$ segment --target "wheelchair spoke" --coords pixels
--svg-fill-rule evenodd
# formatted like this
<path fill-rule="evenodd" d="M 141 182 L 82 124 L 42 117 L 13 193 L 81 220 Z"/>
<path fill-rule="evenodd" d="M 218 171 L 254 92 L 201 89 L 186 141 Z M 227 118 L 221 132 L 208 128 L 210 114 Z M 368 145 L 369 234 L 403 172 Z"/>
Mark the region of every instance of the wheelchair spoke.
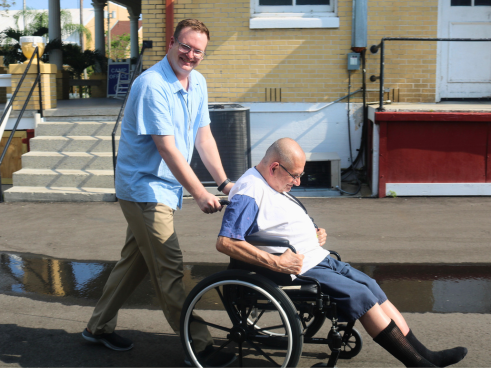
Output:
<path fill-rule="evenodd" d="M 231 329 L 208 322 L 201 320 L 196 319 L 192 317 L 190 318 L 190 322 L 193 322 L 203 324 L 207 326 L 215 328 L 219 330 L 225 331 L 230 333 Z"/>
<path fill-rule="evenodd" d="M 255 330 L 259 332 L 265 331 L 272 330 L 273 330 L 281 328 L 285 329 L 283 328 L 286 326 L 282 325 L 277 325 L 275 326 L 265 327 Z"/>
<path fill-rule="evenodd" d="M 252 341 L 249 339 L 245 340 L 256 350 L 263 356 L 271 363 L 275 366 L 278 367 L 280 367 L 281 366 L 277 363 L 267 354 L 258 346 Z"/>
<path fill-rule="evenodd" d="M 219 288 L 219 286 L 218 286 L 214 288 L 216 291 L 221 301 L 223 306 L 225 306 L 227 305 L 222 293 Z M 234 318 L 233 317 L 230 312 L 228 308 L 225 308 L 226 311 L 229 316 L 230 319 Z"/>
<path fill-rule="evenodd" d="M 242 343 L 240 343 L 238 344 L 239 354 L 239 366 L 242 367 L 243 365 L 243 352 Z"/>
<path fill-rule="evenodd" d="M 264 308 L 259 315 L 253 323 L 252 325 L 255 326 L 264 313 L 265 312 Z"/>

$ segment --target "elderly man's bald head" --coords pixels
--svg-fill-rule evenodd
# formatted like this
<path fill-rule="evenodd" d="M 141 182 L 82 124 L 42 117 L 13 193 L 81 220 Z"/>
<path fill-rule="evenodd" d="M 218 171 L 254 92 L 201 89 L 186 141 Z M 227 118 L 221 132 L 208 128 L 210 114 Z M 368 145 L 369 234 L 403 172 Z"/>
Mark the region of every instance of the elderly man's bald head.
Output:
<path fill-rule="evenodd" d="M 268 165 L 273 162 L 279 162 L 288 167 L 292 167 L 300 161 L 305 162 L 305 154 L 302 149 L 296 141 L 290 138 L 281 138 L 274 142 L 268 149 L 264 157 L 261 162 L 263 165 Z"/>
<path fill-rule="evenodd" d="M 291 190 L 293 186 L 300 186 L 300 177 L 303 172 L 305 166 L 306 158 L 305 154 L 297 142 L 290 138 L 282 138 L 273 143 L 267 150 L 265 155 L 256 168 L 262 176 L 273 189 L 279 192 L 287 192 Z"/>

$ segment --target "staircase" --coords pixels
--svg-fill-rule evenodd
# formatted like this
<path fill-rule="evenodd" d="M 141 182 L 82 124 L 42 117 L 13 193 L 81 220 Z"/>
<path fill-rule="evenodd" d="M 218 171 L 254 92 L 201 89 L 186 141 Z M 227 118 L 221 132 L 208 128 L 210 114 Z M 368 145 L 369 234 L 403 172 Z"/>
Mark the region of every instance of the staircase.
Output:
<path fill-rule="evenodd" d="M 82 110 L 78 115 L 76 111 L 70 112 L 70 116 L 61 116 L 60 112 L 46 112 L 45 122 L 39 123 L 36 132 L 36 136 L 30 140 L 30 151 L 22 156 L 22 169 L 13 174 L 13 187 L 5 191 L 5 201 L 42 201 L 46 202 L 75 201 L 116 201 L 115 195 L 112 156 L 112 144 L 111 135 L 119 110 L 113 108 L 99 109 L 97 113 Z M 119 132 L 117 132 L 116 141 L 116 147 L 119 141 Z"/>

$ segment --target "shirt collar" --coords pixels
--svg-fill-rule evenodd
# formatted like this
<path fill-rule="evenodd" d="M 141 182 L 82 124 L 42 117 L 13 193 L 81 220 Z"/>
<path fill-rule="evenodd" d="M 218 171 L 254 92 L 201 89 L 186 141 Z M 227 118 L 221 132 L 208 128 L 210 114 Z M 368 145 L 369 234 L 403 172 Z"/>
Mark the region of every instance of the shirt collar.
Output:
<path fill-rule="evenodd" d="M 171 89 L 174 94 L 180 91 L 186 92 L 181 84 L 177 78 L 166 56 L 161 60 L 160 65 L 162 70 L 167 79 L 170 83 Z M 196 78 L 193 78 L 194 70 L 189 75 L 190 90 L 192 90 L 194 85 L 198 85 L 198 82 Z M 194 79 L 196 81 L 193 83 Z"/>

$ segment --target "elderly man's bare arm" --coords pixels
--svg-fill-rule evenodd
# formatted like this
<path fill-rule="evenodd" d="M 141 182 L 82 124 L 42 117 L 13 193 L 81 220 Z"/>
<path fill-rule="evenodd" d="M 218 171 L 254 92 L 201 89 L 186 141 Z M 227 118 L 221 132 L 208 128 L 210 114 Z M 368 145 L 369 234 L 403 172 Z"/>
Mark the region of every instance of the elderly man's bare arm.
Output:
<path fill-rule="evenodd" d="M 294 253 L 289 249 L 279 257 L 261 250 L 247 242 L 220 236 L 217 242 L 216 247 L 218 251 L 227 255 L 234 259 L 255 265 L 264 267 L 277 272 L 296 275 L 300 273 L 303 263 L 304 255 L 298 255 Z"/>

